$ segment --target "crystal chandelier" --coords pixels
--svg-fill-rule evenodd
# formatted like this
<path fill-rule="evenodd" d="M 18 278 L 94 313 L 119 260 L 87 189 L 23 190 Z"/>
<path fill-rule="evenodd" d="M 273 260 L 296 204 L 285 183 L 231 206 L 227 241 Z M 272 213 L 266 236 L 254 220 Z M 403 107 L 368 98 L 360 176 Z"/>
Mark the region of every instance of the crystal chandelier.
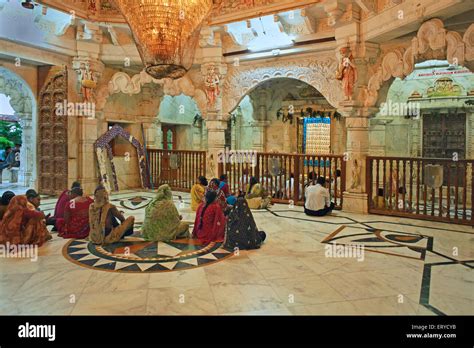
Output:
<path fill-rule="evenodd" d="M 147 73 L 156 79 L 167 78 L 180 78 L 190 69 L 198 41 L 201 24 L 210 11 L 212 4 L 212 0 L 115 0 L 118 7 L 128 23 L 131 29 Z"/>

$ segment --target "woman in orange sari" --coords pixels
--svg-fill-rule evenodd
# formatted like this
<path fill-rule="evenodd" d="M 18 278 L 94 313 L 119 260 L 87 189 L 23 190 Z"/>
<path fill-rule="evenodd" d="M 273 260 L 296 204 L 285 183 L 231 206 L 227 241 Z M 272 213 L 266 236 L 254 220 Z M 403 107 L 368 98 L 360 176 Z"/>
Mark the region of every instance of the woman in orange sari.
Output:
<path fill-rule="evenodd" d="M 47 229 L 45 223 L 45 217 L 44 213 L 37 211 L 31 203 L 29 203 L 25 195 L 20 195 L 12 198 L 0 224 L 0 244 L 6 244 L 7 242 L 11 244 L 18 245 L 22 244 L 25 245 L 36 245 L 40 246 L 46 241 L 52 238 Z"/>

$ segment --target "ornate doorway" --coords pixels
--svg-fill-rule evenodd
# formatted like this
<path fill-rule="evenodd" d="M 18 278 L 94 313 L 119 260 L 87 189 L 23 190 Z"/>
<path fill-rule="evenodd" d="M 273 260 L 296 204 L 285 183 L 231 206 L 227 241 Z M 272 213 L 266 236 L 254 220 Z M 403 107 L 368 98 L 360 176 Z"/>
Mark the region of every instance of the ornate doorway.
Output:
<path fill-rule="evenodd" d="M 62 70 L 52 76 L 43 88 L 40 94 L 39 101 L 38 138 L 39 192 L 43 194 L 47 194 L 56 195 L 63 191 L 68 185 L 68 153 L 67 130 L 68 121 L 67 116 L 56 115 L 55 108 L 56 103 L 63 103 L 67 98 L 67 70 Z"/>

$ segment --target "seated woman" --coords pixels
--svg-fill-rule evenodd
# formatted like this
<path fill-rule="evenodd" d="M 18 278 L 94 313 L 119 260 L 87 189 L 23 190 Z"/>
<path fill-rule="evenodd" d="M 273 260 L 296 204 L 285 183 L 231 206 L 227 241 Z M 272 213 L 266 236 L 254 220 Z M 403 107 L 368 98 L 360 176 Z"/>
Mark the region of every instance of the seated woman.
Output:
<path fill-rule="evenodd" d="M 59 236 L 65 238 L 73 238 L 82 239 L 88 237 L 90 231 L 89 220 L 89 207 L 94 201 L 89 197 L 83 197 L 83 190 L 78 187 L 74 187 L 70 192 L 69 198 L 71 197 L 70 201 L 65 205 L 64 218 L 60 218 L 56 219 L 56 224 Z"/>
<path fill-rule="evenodd" d="M 255 177 L 251 177 L 250 180 L 245 198 L 246 198 L 249 208 L 254 209 L 263 209 L 269 206 L 271 200 L 265 192 L 261 185 Z"/>
<path fill-rule="evenodd" d="M 27 199 L 25 195 L 19 195 L 12 198 L 0 224 L 0 244 L 6 244 L 7 242 L 11 244 L 17 245 L 21 244 L 36 245 L 40 246 L 52 238 L 47 229 L 45 223 L 45 216 L 43 212 L 39 212 L 35 208 Z"/>
<path fill-rule="evenodd" d="M 3 217 L 12 198 L 16 196 L 15 195 L 12 191 L 5 191 L 0 199 L 0 219 L 1 221 Z"/>
<path fill-rule="evenodd" d="M 113 204 L 109 203 L 109 196 L 104 186 L 98 186 L 94 193 L 94 203 L 91 204 L 89 208 L 89 219 L 90 231 L 89 238 L 92 243 L 97 244 L 107 244 L 114 243 L 120 240 L 125 236 L 133 234 L 133 227 L 135 218 L 131 216 L 126 219 L 124 217 Z"/>
<path fill-rule="evenodd" d="M 182 219 L 172 199 L 172 193 L 169 185 L 166 184 L 159 187 L 156 196 L 146 208 L 145 213 L 145 218 L 142 229 L 143 236 L 146 240 L 153 241 L 170 241 L 179 238 L 189 238 L 189 224 L 180 220 Z"/>
<path fill-rule="evenodd" d="M 190 194 L 191 198 L 191 210 L 196 211 L 200 203 L 202 203 L 208 182 L 206 178 L 204 176 L 200 176 L 198 180 L 198 183 L 196 183 L 192 186 Z"/>
<path fill-rule="evenodd" d="M 238 198 L 236 203 L 229 215 L 227 221 L 224 248 L 229 250 L 233 250 L 237 248 L 240 250 L 249 249 L 255 249 L 260 248 L 261 245 L 266 238 L 265 232 L 258 230 L 255 222 L 246 200 L 243 198 Z"/>
<path fill-rule="evenodd" d="M 220 182 L 216 177 L 209 182 L 207 189 L 206 187 L 206 195 L 208 191 L 212 191 L 216 193 L 217 201 L 219 205 L 222 209 L 224 211 L 226 211 L 228 207 L 227 205 L 227 201 L 224 192 L 219 188 L 220 186 Z"/>
<path fill-rule="evenodd" d="M 236 203 L 237 197 L 231 194 L 230 189 L 228 183 L 228 177 L 225 173 L 220 176 L 220 181 L 219 188 L 224 194 L 226 198 L 226 204 L 232 206 Z"/>
<path fill-rule="evenodd" d="M 220 182 L 219 187 L 224 194 L 226 198 L 230 196 L 231 194 L 230 189 L 228 183 L 228 178 L 226 174 L 222 174 L 220 177 Z"/>
<path fill-rule="evenodd" d="M 71 189 L 71 190 L 67 189 L 63 191 L 59 197 L 54 210 L 54 215 L 49 219 L 54 223 L 54 227 L 53 230 L 55 230 L 59 227 L 56 226 L 56 220 L 64 218 L 64 215 L 65 209 L 71 198 L 71 191 L 75 188 L 81 188 L 81 184 L 78 182 L 73 182 Z"/>
<path fill-rule="evenodd" d="M 217 201 L 217 193 L 214 191 L 208 191 L 205 196 L 205 202 L 201 203 L 197 211 L 193 232 L 193 238 L 196 238 L 200 240 L 205 244 L 215 241 L 221 241 L 224 239 L 225 231 L 225 217 L 222 209 Z"/>

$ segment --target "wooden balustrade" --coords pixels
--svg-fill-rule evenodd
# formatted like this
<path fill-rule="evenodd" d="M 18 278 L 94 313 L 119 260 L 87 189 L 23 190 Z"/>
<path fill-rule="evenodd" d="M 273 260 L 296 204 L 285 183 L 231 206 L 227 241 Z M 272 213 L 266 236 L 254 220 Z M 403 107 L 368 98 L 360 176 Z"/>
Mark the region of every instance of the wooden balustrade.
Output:
<path fill-rule="evenodd" d="M 256 177 L 272 198 L 273 202 L 282 203 L 288 203 L 292 201 L 296 204 L 302 205 L 304 201 L 304 189 L 311 183 L 315 183 L 318 176 L 326 177 L 326 183 L 331 195 L 331 199 L 336 205 L 336 209 L 341 209 L 343 201 L 342 193 L 345 188 L 345 163 L 343 156 L 331 155 L 314 155 L 279 153 L 256 153 L 253 163 L 219 163 L 219 174 L 226 173 L 228 177 L 229 185 L 232 192 L 245 192 L 252 176 Z"/>
<path fill-rule="evenodd" d="M 198 177 L 205 174 L 206 170 L 206 151 L 166 150 L 148 149 L 148 165 L 153 186 L 155 188 L 163 184 L 168 184 L 173 190 L 182 191 L 190 191 L 192 185 L 196 182 Z"/>
<path fill-rule="evenodd" d="M 422 158 L 392 157 L 367 157 L 367 184 L 369 199 L 369 213 L 409 217 L 474 225 L 474 221 L 472 213 L 472 203 L 474 199 L 474 181 L 473 168 L 474 160 L 461 160 Z M 442 173 L 442 179 L 437 183 L 431 183 L 436 177 L 428 177 L 429 166 L 439 166 L 438 170 Z"/>

